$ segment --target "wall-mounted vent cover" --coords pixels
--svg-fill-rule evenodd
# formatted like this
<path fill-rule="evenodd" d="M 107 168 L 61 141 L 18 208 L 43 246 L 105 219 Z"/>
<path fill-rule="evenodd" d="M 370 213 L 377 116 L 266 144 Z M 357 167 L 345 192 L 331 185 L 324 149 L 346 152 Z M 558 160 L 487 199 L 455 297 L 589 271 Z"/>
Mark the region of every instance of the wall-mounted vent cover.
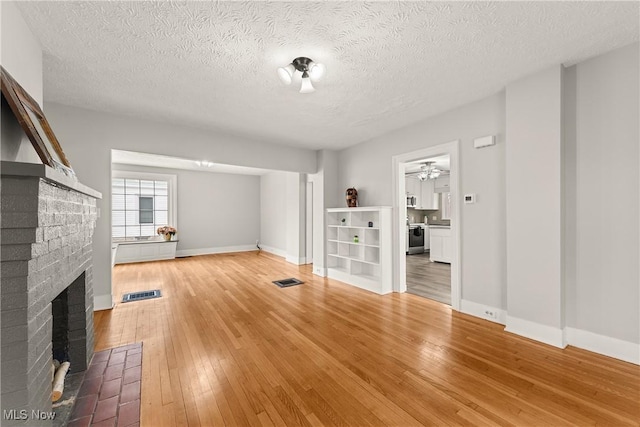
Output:
<path fill-rule="evenodd" d="M 304 282 L 294 278 L 286 278 L 288 279 L 283 279 L 276 281 L 271 282 L 282 288 L 287 287 L 289 287 L 297 285 L 304 283 Z"/>
<path fill-rule="evenodd" d="M 153 290 L 151 291 L 143 291 L 124 294 L 122 301 L 123 303 L 128 302 L 150 299 L 161 297 L 161 290 Z"/>

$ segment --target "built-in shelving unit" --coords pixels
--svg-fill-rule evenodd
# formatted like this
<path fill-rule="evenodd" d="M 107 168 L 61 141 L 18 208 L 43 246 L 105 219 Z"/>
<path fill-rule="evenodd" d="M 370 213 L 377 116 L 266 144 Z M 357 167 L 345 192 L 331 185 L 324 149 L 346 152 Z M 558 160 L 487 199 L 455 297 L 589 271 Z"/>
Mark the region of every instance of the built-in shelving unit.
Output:
<path fill-rule="evenodd" d="M 391 207 L 360 207 L 358 208 L 339 208 L 327 209 L 327 249 L 328 277 L 380 294 L 385 294 L 392 291 L 391 222 Z"/>

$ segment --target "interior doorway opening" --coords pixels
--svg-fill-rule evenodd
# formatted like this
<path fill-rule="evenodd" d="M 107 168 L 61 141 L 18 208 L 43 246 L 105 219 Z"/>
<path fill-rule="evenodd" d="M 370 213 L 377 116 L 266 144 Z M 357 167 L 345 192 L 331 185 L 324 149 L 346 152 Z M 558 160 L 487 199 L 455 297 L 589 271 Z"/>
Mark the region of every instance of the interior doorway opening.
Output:
<path fill-rule="evenodd" d="M 406 223 L 407 235 L 406 252 L 406 280 L 407 292 L 415 295 L 451 305 L 451 232 L 450 154 L 445 154 L 405 163 Z"/>
<path fill-rule="evenodd" d="M 440 267 L 448 272 L 436 271 L 431 274 L 442 276 L 440 282 L 446 282 L 447 275 L 450 283 L 450 295 L 448 304 L 455 310 L 459 310 L 461 297 L 460 280 L 460 212 L 458 200 L 460 195 L 459 184 L 459 140 L 446 143 L 393 157 L 394 201 L 394 292 L 407 292 L 408 257 L 414 255 L 428 258 L 429 263 L 434 254 L 434 264 L 429 267 Z M 408 175 L 414 177 L 423 172 L 428 173 L 433 165 L 426 162 L 439 157 L 449 159 L 448 192 L 441 187 L 435 192 L 435 180 L 433 183 L 434 193 L 429 197 L 430 184 L 426 185 L 424 195 L 420 186 L 420 197 L 424 200 L 419 203 L 417 194 L 411 199 L 411 193 L 417 193 L 416 186 L 411 181 L 407 181 Z M 412 240 L 410 234 L 413 215 L 414 226 L 418 226 L 422 220 L 421 232 L 425 234 L 423 213 L 421 219 L 416 213 L 416 206 L 432 208 L 423 210 L 432 213 L 427 214 L 427 226 L 430 218 L 434 226 L 441 225 L 441 230 L 433 234 L 429 228 L 429 253 L 425 256 L 424 248 L 420 254 L 414 249 L 412 254 L 408 255 L 410 245 L 417 246 Z M 439 213 L 434 214 L 434 204 L 437 199 Z M 441 212 L 440 205 L 444 207 L 443 198 L 446 204 L 446 212 Z M 409 258 L 409 264 L 413 261 L 419 259 Z M 430 242 L 433 235 L 435 242 Z M 435 249 L 437 253 L 431 253 Z"/>

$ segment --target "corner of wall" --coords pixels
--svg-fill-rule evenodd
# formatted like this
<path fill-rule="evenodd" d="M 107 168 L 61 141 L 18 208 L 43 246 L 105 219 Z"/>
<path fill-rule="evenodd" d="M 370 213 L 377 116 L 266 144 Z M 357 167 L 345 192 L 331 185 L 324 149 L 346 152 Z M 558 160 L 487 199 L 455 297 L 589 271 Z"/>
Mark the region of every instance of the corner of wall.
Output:
<path fill-rule="evenodd" d="M 109 310 L 114 307 L 113 296 L 110 292 L 109 294 L 98 295 L 94 295 L 94 311 Z"/>

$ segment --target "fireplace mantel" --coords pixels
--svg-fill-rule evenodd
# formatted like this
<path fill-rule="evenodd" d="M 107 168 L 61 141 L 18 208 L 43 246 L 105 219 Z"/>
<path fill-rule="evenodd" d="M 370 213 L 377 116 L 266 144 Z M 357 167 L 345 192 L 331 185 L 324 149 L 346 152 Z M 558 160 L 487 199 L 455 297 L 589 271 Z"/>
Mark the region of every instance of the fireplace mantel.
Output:
<path fill-rule="evenodd" d="M 2 176 L 40 177 L 54 184 L 56 184 L 97 199 L 101 199 L 103 194 L 83 184 L 59 171 L 47 166 L 43 164 L 28 163 L 5 161 L 0 162 L 0 172 Z"/>

